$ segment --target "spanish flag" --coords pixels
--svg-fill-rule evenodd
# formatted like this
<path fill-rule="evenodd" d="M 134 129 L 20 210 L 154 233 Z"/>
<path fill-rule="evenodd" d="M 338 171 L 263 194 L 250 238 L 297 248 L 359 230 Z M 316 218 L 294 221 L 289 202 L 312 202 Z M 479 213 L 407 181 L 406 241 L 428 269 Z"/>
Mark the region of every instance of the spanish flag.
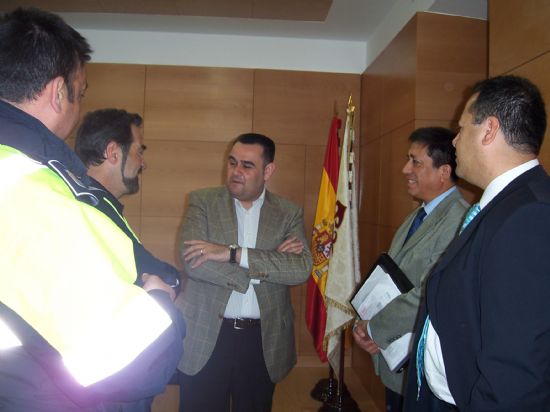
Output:
<path fill-rule="evenodd" d="M 334 232 L 334 225 L 339 168 L 338 137 L 338 131 L 341 126 L 341 120 L 334 116 L 331 124 L 324 161 L 313 232 L 311 249 L 313 258 L 313 266 L 311 276 L 308 282 L 307 296 L 306 319 L 307 326 L 313 337 L 315 347 L 322 362 L 327 362 L 327 356 L 323 346 L 327 314 L 324 302 L 325 286 L 327 281 L 329 261 L 331 255 Z"/>

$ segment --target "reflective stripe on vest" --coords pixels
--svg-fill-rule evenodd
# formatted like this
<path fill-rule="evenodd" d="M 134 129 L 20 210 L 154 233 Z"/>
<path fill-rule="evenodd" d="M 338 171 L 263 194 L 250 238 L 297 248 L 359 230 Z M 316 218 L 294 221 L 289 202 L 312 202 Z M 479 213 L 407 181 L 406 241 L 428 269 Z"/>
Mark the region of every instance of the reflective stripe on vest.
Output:
<path fill-rule="evenodd" d="M 0 317 L 0 350 L 10 349 L 16 347 L 23 345 L 20 340 L 5 322 Z"/>
<path fill-rule="evenodd" d="M 171 324 L 171 319 L 161 306 L 142 289 L 132 284 L 137 277 L 132 241 L 102 212 L 82 202 L 77 201 L 65 183 L 51 170 L 39 164 L 12 148 L 0 145 L 0 226 L 3 232 L 0 241 L 0 301 L 14 311 L 47 340 L 61 355 L 67 368 L 77 381 L 85 387 L 114 374 L 129 364 Z"/>

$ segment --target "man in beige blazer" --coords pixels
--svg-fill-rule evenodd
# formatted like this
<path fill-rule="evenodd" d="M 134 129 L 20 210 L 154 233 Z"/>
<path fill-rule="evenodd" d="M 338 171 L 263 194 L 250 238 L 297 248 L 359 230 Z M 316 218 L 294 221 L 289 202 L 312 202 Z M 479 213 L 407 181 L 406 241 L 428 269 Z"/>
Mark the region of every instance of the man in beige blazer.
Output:
<path fill-rule="evenodd" d="M 421 299 L 427 277 L 433 267 L 457 233 L 468 207 L 466 202 L 455 185 L 457 178 L 455 171 L 456 166 L 455 151 L 452 142 L 455 134 L 447 129 L 434 127 L 417 129 L 408 139 L 411 143 L 403 173 L 407 181 L 408 193 L 415 199 L 421 202 L 421 206 L 412 212 L 398 229 L 388 252 L 415 287 L 412 290 L 399 296 L 393 300 L 369 321 L 360 321 L 354 331 L 354 337 L 358 345 L 372 354 L 375 368 L 386 388 L 386 403 L 387 411 L 402 411 L 406 367 L 395 372 L 391 371 L 380 353 L 380 348 L 385 349 L 393 342 L 405 334 L 414 330 Z"/>
<path fill-rule="evenodd" d="M 188 210 L 182 227 L 180 249 L 181 257 L 188 279 L 184 291 L 177 302 L 187 323 L 188 331 L 184 343 L 185 354 L 180 363 L 180 410 L 187 412 L 244 411 L 270 411 L 275 383 L 286 376 L 296 361 L 294 337 L 294 315 L 290 299 L 289 286 L 306 282 L 311 270 L 311 254 L 305 237 L 302 210 L 290 202 L 266 190 L 265 186 L 275 169 L 274 158 L 275 146 L 272 140 L 260 134 L 249 133 L 236 137 L 228 157 L 226 186 L 200 190 L 190 193 Z"/>

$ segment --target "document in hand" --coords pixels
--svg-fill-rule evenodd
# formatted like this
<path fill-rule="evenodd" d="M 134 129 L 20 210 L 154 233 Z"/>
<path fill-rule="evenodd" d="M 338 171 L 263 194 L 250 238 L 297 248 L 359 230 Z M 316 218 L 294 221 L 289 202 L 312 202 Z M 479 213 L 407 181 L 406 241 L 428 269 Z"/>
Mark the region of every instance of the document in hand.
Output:
<path fill-rule="evenodd" d="M 398 266 L 388 254 L 383 253 L 376 262 L 372 270 L 349 301 L 361 320 L 369 320 L 373 317 L 393 299 L 403 293 L 407 292 L 413 288 L 412 284 Z M 393 342 L 385 349 L 380 349 L 390 369 L 394 371 L 400 368 L 406 361 L 411 349 L 412 333 L 407 333 Z"/>

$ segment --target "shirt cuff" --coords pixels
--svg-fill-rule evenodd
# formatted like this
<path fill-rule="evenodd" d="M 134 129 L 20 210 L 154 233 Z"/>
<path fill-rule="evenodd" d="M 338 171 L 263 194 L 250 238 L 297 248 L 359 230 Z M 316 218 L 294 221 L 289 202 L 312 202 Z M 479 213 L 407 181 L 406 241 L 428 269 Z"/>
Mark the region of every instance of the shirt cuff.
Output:
<path fill-rule="evenodd" d="M 248 256 L 248 248 L 243 247 L 241 249 L 240 264 L 239 262 L 240 267 L 247 269 L 249 269 Z"/>

